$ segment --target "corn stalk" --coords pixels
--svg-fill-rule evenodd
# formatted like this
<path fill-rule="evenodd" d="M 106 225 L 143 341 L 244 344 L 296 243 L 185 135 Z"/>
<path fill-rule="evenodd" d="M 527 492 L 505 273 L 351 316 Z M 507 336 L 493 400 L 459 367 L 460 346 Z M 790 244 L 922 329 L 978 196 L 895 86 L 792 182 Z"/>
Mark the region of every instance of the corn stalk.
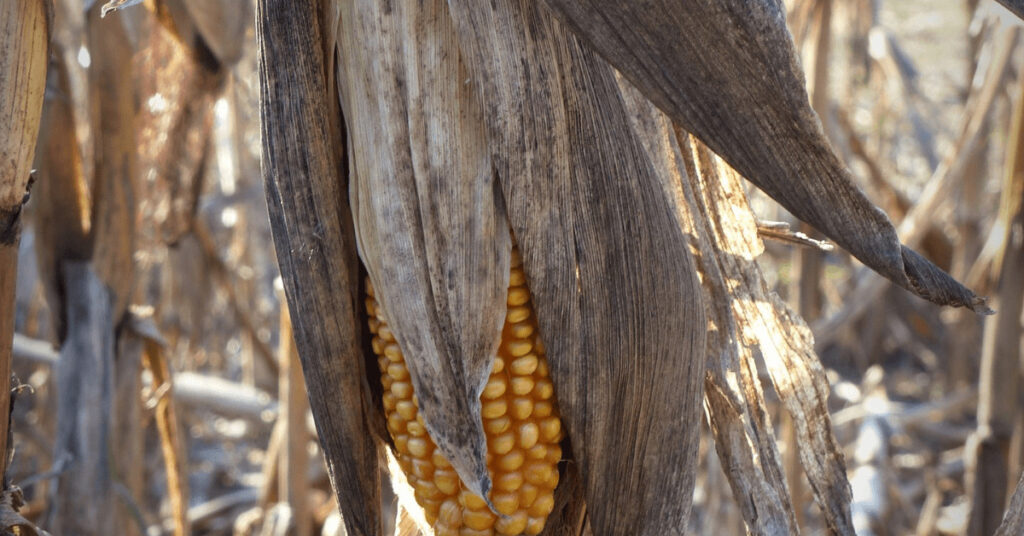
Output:
<path fill-rule="evenodd" d="M 52 15 L 48 3 L 42 0 L 3 0 L 0 4 L 0 120 L 4 133 L 0 146 L 0 476 L 6 489 L 6 471 L 8 459 L 10 398 L 11 352 L 13 342 L 15 285 L 20 235 L 20 216 L 23 203 L 27 201 L 31 172 L 43 101 Z"/>

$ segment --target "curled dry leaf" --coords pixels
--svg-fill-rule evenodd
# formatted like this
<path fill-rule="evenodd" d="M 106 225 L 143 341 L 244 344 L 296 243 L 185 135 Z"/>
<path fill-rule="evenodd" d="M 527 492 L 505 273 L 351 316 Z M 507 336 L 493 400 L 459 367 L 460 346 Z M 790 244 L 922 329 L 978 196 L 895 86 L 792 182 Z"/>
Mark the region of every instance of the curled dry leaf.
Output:
<path fill-rule="evenodd" d="M 21 536 L 51 536 L 48 532 L 39 528 L 19 514 L 18 512 L 25 504 L 24 498 L 21 489 L 16 486 L 12 486 L 0 493 L 0 533 Z"/>
<path fill-rule="evenodd" d="M 812 225 L 877 272 L 909 291 L 938 304 L 968 307 L 979 312 L 990 312 L 983 300 L 913 250 L 901 245 L 894 228 L 883 212 L 871 204 L 853 182 L 849 172 L 833 152 L 810 105 L 793 41 L 786 26 L 784 5 L 778 0 L 660 0 L 642 3 L 607 0 L 548 0 L 548 4 L 582 37 L 634 83 L 655 104 L 793 214 Z"/>

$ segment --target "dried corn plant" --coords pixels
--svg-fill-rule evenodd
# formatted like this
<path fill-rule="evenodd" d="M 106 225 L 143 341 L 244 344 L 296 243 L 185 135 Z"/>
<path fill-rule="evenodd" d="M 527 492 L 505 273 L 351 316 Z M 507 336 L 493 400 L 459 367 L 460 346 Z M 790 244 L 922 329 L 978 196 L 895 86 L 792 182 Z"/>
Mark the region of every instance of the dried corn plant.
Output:
<path fill-rule="evenodd" d="M 758 353 L 795 427 L 801 462 L 831 533 L 854 534 L 844 463 L 828 422 L 828 387 L 807 327 L 772 294 L 752 259 L 761 251 L 737 172 L 893 283 L 936 303 L 989 312 L 983 301 L 898 239 L 893 225 L 858 189 L 842 161 L 834 154 L 810 105 L 780 3 L 683 0 L 644 3 L 555 0 L 545 2 L 264 2 L 258 7 L 264 171 L 274 236 L 317 426 L 348 534 L 382 534 L 381 475 L 385 449 L 416 457 L 408 442 L 412 423 L 422 427 L 441 456 L 410 481 L 437 534 L 456 529 L 518 534 L 501 512 L 493 418 L 488 379 L 504 366 L 502 324 L 513 309 L 509 283 L 511 241 L 517 242 L 539 332 L 566 435 L 560 489 L 581 493 L 558 501 L 542 530 L 551 534 L 671 534 L 685 531 L 694 483 L 702 396 L 719 453 L 751 533 L 798 533 L 756 370 Z M 414 397 L 404 427 L 383 424 L 361 305 L 363 269 L 371 282 L 379 321 L 386 317 L 388 338 L 373 324 L 375 346 L 395 338 L 397 349 L 381 363 L 389 392 L 408 375 Z M 452 466 L 464 491 L 450 504 L 434 468 Z"/>
<path fill-rule="evenodd" d="M 1016 396 L 1020 297 L 1018 262 L 1020 96 L 1018 31 L 996 3 L 967 2 L 975 22 L 940 26 L 943 71 L 967 66 L 947 83 L 934 84 L 934 64 L 916 55 L 921 19 L 899 19 L 916 8 L 875 0 L 601 2 L 596 0 L 383 2 L 370 0 L 117 0 L 108 2 L 52 0 L 51 55 L 41 116 L 19 115 L 40 131 L 34 160 L 12 159 L 36 177 L 22 221 L 13 368 L 24 382 L 10 418 L 15 455 L 0 500 L 0 524 L 15 531 L 35 531 L 26 519 L 59 533 L 274 534 L 901 534 L 1020 533 L 1022 489 L 1010 496 L 1024 459 L 1024 412 Z M 985 317 L 985 303 L 943 271 L 994 297 L 1001 315 Z M 0 291 L 12 293 L 13 264 L 0 268 Z M 22 151 L 32 145 L 28 133 L 1 139 Z M 0 76 L 3 104 L 34 95 L 8 90 Z M 19 207 L 29 174 L 16 173 Z M 279 262 L 290 308 L 275 284 Z M 33 30 L 8 17 L 0 26 Z M 999 216 L 983 210 L 999 198 Z"/>

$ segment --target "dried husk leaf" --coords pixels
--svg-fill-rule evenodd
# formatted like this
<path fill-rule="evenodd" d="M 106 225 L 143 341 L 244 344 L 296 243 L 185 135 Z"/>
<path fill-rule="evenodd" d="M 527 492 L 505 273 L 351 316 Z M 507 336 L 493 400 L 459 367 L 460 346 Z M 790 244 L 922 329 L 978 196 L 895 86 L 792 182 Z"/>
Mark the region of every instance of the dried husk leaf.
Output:
<path fill-rule="evenodd" d="M 7 242 L 8 223 L 18 212 L 26 195 L 44 98 L 50 28 L 46 2 L 42 0 L 0 0 L 0 123 L 5 131 L 0 138 L 0 244 Z"/>
<path fill-rule="evenodd" d="M 658 176 L 631 127 L 611 66 L 584 47 L 554 19 L 548 10 L 532 1 L 502 0 L 486 2 L 451 0 L 451 5 L 471 82 L 480 88 L 495 165 L 511 223 L 521 249 L 561 410 L 585 492 L 588 518 L 595 534 L 675 534 L 684 530 L 691 505 L 704 363 L 704 318 L 699 285 L 681 226 L 678 202 Z"/>
<path fill-rule="evenodd" d="M 389 6 L 370 0 L 343 3 L 339 33 L 339 85 L 350 138 L 351 201 L 361 257 L 405 357 L 427 431 L 470 490 L 486 498 L 490 487 L 479 397 L 489 375 L 500 338 L 509 274 L 511 242 L 489 156 L 482 114 L 462 67 L 455 34 L 445 1 L 398 2 Z"/>
<path fill-rule="evenodd" d="M 824 136 L 819 119 L 811 109 L 793 41 L 785 24 L 785 8 L 779 0 L 660 0 L 649 2 L 623 2 L 604 0 L 547 0 L 571 28 L 613 64 L 653 102 L 741 173 L 799 218 L 811 224 L 870 267 L 912 293 L 939 304 L 968 307 L 980 312 L 989 312 L 984 301 L 908 247 L 902 246 L 889 219 L 862 194 Z"/>
<path fill-rule="evenodd" d="M 341 117 L 330 113 L 335 87 L 327 76 L 333 57 L 324 55 L 320 6 L 288 0 L 260 0 L 257 10 L 257 39 L 259 48 L 263 157 L 262 164 L 274 239 L 311 406 L 347 534 L 354 536 L 382 534 L 380 464 L 384 454 L 372 431 L 383 418 L 367 382 L 359 291 L 360 275 L 348 199 L 346 175 L 337 149 L 343 143 Z"/>
<path fill-rule="evenodd" d="M 724 174 L 709 178 L 697 172 L 701 165 L 693 152 L 681 150 L 672 122 L 621 76 L 619 81 L 625 101 L 631 112 L 632 127 L 644 144 L 645 151 L 665 184 L 672 185 L 683 213 L 684 226 L 701 276 L 707 325 L 707 374 L 704 381 L 704 403 L 717 451 L 740 511 L 750 533 L 758 535 L 800 534 L 758 375 L 754 354 L 761 342 L 749 346 L 740 341 L 741 321 L 734 313 L 733 304 L 743 300 L 763 299 L 750 285 L 763 280 L 754 259 L 761 251 L 754 218 L 747 206 L 741 183 L 734 174 Z"/>

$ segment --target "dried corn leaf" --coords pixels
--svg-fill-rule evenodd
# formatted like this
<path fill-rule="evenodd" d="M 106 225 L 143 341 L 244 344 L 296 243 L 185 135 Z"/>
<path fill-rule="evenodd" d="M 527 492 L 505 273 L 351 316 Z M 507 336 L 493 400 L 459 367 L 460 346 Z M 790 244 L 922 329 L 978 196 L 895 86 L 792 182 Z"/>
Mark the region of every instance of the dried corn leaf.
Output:
<path fill-rule="evenodd" d="M 754 354 L 758 346 L 743 344 L 740 339 L 740 318 L 734 315 L 733 304 L 741 300 L 759 299 L 747 281 L 756 282 L 763 279 L 754 260 L 760 248 L 753 215 L 747 207 L 741 184 L 734 175 L 717 176 L 710 180 L 700 174 L 694 153 L 681 151 L 672 123 L 628 82 L 620 77 L 619 82 L 630 113 L 633 128 L 664 183 L 675 190 L 679 206 L 684 208 L 684 223 L 701 277 L 707 321 L 707 375 L 704 381 L 704 401 L 717 451 L 740 511 L 751 534 L 762 535 L 799 534 L 795 517 L 759 379 Z"/>
<path fill-rule="evenodd" d="M 136 95 L 132 66 L 133 51 L 124 27 L 125 18 L 119 17 L 101 21 L 98 12 L 94 11 L 90 14 L 87 28 L 93 59 L 90 71 L 91 85 L 90 92 L 97 110 L 94 132 L 98 157 L 95 167 L 95 188 L 93 194 L 92 232 L 94 245 L 93 258 L 98 275 L 114 292 L 115 300 L 113 313 L 115 322 L 119 322 L 127 309 L 135 282 L 134 258 L 136 237 L 135 226 L 136 189 L 134 181 L 138 175 L 138 164 L 136 138 Z"/>
<path fill-rule="evenodd" d="M 8 226 L 16 216 L 26 195 L 43 103 L 48 57 L 48 47 L 50 31 L 46 2 L 42 0 L 0 0 L 0 123 L 5 131 L 0 140 L 0 244 L 8 243 Z"/>
<path fill-rule="evenodd" d="M 691 506 L 704 362 L 704 319 L 699 286 L 681 226 L 678 201 L 662 183 L 633 131 L 611 67 L 579 43 L 542 5 L 520 0 L 473 1 L 450 0 L 471 81 L 481 89 L 493 157 L 512 226 L 522 250 L 562 414 L 583 483 L 591 526 L 596 534 L 671 534 L 684 528 Z"/>
<path fill-rule="evenodd" d="M 461 65 L 454 29 L 444 1 L 400 2 L 388 6 L 374 0 L 343 2 L 339 33 L 339 85 L 350 138 L 351 202 L 361 256 L 406 360 L 427 430 L 469 489 L 486 498 L 490 487 L 479 397 L 489 375 L 500 338 L 508 286 L 511 242 L 487 148 L 483 117 Z"/>
<path fill-rule="evenodd" d="M 918 295 L 939 304 L 968 307 L 981 312 L 988 312 L 985 302 L 914 251 L 901 245 L 891 222 L 854 184 L 849 172 L 832 151 L 809 104 L 793 41 L 786 27 L 784 7 L 778 0 L 661 0 L 649 2 L 623 2 L 608 0 L 547 0 L 571 27 L 610 61 L 651 100 L 749 179 L 798 217 L 811 224 L 877 272 Z"/>
<path fill-rule="evenodd" d="M 273 233 L 314 418 L 348 535 L 374 536 L 382 533 L 380 507 L 381 494 L 380 471 L 381 450 L 370 432 L 382 418 L 367 384 L 358 300 L 359 270 L 345 177 L 337 149 L 342 142 L 341 117 L 329 113 L 333 83 L 325 78 L 332 56 L 325 61 L 319 6 L 288 0 L 260 0 L 257 13 L 257 33 L 260 52 L 261 115 L 263 152 L 263 169 Z"/>

